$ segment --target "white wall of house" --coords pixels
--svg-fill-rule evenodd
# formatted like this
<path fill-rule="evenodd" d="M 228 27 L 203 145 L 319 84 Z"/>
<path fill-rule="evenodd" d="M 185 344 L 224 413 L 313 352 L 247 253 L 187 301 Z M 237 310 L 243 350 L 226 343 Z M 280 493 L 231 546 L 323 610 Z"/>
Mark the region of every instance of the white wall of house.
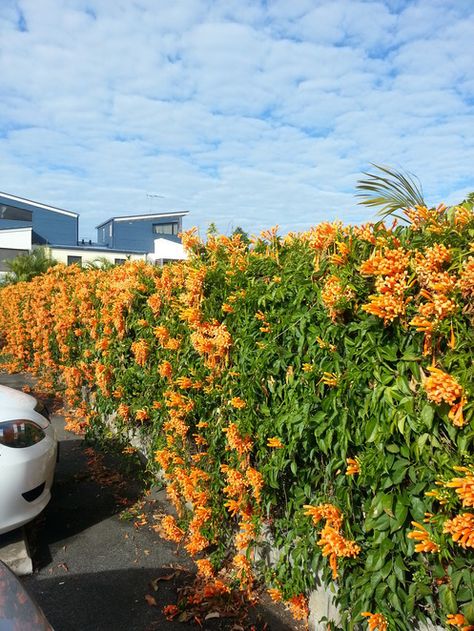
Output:
<path fill-rule="evenodd" d="M 91 249 L 83 248 L 74 249 L 52 247 L 48 248 L 53 259 L 60 263 L 69 264 L 76 262 L 82 264 L 91 263 L 99 259 L 106 260 L 113 264 L 121 263 L 128 259 L 131 260 L 143 260 L 147 257 L 142 254 L 131 254 L 124 252 L 114 251 L 112 252 L 106 248 L 102 249 L 95 248 Z"/>
<path fill-rule="evenodd" d="M 182 244 L 170 240 L 165 238 L 159 238 L 154 240 L 154 252 L 149 255 L 149 258 L 155 262 L 159 263 L 161 261 L 186 260 L 188 256 Z"/>
<path fill-rule="evenodd" d="M 16 250 L 31 250 L 32 244 L 32 227 L 20 228 L 4 229 L 0 230 L 0 248 Z"/>

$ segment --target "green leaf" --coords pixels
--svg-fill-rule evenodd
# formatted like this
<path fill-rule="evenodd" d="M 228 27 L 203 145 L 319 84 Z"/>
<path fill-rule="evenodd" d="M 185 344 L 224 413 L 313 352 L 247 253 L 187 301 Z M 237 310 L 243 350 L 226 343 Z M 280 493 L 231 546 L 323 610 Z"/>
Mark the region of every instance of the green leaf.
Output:
<path fill-rule="evenodd" d="M 452 589 L 445 585 L 441 585 L 439 591 L 440 599 L 447 613 L 451 614 L 455 614 L 458 610 L 457 601 Z"/>
<path fill-rule="evenodd" d="M 466 618 L 469 624 L 474 624 L 474 602 L 472 602 L 462 607 L 462 612 Z"/>
<path fill-rule="evenodd" d="M 429 404 L 425 404 L 425 405 L 421 411 L 420 417 L 423 422 L 428 429 L 431 429 L 433 424 L 434 415 L 434 411 L 431 405 Z"/>

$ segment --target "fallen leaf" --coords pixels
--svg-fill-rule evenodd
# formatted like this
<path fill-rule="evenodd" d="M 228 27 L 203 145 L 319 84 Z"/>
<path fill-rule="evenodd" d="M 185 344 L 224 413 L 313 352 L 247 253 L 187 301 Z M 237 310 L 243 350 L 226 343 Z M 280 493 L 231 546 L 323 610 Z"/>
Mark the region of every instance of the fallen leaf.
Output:
<path fill-rule="evenodd" d="M 161 581 L 168 581 L 175 577 L 177 574 L 177 572 L 174 572 L 168 575 L 158 577 L 151 581 L 150 584 L 154 591 L 157 591 L 158 587 L 158 583 Z"/>
<path fill-rule="evenodd" d="M 145 595 L 145 599 L 148 605 L 151 606 L 157 606 L 157 602 L 155 598 L 151 595 L 147 594 Z"/>
<path fill-rule="evenodd" d="M 217 612 L 213 611 L 215 612 L 210 612 L 210 613 L 206 615 L 204 619 L 206 620 L 216 618 L 220 618 L 221 616 L 219 612 Z"/>

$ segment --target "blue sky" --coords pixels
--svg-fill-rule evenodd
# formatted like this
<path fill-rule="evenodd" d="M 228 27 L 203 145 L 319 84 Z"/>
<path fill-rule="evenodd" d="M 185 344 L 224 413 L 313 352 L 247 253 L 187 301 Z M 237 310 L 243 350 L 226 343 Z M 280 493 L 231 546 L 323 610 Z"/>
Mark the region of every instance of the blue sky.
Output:
<path fill-rule="evenodd" d="M 224 233 L 239 225 L 252 233 L 279 223 L 282 232 L 305 229 L 319 221 L 338 219 L 355 223 L 375 218 L 373 212 L 357 205 L 354 193 L 357 180 L 372 162 L 388 164 L 417 174 L 429 203 L 460 201 L 474 186 L 474 2 L 470 0 L 80 0 L 0 0 L 0 190 L 81 213 L 81 237 L 95 237 L 94 226 L 111 215 L 189 209 L 186 227 L 197 225 L 203 233 L 211 221 Z"/>

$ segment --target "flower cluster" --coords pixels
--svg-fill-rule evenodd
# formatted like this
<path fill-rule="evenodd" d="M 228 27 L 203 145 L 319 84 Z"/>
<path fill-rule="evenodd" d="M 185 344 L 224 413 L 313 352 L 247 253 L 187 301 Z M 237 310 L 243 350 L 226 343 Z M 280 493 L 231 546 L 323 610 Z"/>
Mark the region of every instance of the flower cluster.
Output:
<path fill-rule="evenodd" d="M 329 556 L 329 564 L 332 571 L 332 575 L 334 580 L 338 578 L 338 571 L 337 558 L 355 558 L 360 552 L 360 547 L 353 541 L 345 539 L 340 533 L 342 527 L 343 519 L 342 514 L 339 509 L 331 504 L 316 505 L 318 506 L 304 505 L 305 515 L 312 517 L 314 525 L 318 525 L 323 518 L 325 523 L 321 531 L 317 545 L 321 547 L 323 556 Z"/>
<path fill-rule="evenodd" d="M 429 400 L 438 404 L 445 403 L 451 406 L 449 416 L 455 426 L 461 427 L 464 425 L 463 408 L 466 402 L 462 386 L 457 382 L 455 378 L 438 368 L 432 366 L 428 369 L 431 375 L 425 379 L 423 383 L 423 387 Z"/>

